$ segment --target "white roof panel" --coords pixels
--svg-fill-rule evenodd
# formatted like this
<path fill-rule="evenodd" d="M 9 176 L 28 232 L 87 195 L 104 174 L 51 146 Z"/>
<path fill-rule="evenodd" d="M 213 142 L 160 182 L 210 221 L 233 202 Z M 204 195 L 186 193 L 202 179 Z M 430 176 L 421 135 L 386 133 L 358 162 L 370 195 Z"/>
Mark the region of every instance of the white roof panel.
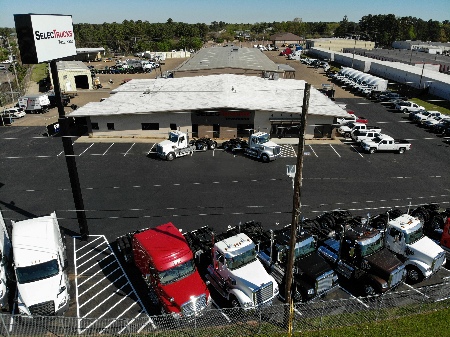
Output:
<path fill-rule="evenodd" d="M 301 113 L 305 81 L 290 79 L 269 80 L 254 76 L 250 76 L 227 74 L 179 78 L 135 79 L 124 84 L 112 91 L 113 95 L 102 102 L 91 102 L 70 113 L 69 117 L 119 115 L 124 114 L 188 111 L 204 109 L 215 109 L 224 108 L 296 113 Z M 344 116 L 348 113 L 337 105 L 331 100 L 313 87 L 310 94 L 309 115 Z"/>

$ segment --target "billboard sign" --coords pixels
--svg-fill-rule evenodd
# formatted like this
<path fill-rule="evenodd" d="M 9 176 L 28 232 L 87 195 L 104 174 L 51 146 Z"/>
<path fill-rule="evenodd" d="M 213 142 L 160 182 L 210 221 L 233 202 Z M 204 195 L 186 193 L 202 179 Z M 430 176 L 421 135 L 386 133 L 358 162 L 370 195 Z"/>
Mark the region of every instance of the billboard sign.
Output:
<path fill-rule="evenodd" d="M 76 55 L 76 49 L 73 29 L 72 16 L 68 15 L 27 14 L 15 14 L 14 18 L 20 53 L 23 64 L 35 64 L 58 59 L 69 56 Z"/>

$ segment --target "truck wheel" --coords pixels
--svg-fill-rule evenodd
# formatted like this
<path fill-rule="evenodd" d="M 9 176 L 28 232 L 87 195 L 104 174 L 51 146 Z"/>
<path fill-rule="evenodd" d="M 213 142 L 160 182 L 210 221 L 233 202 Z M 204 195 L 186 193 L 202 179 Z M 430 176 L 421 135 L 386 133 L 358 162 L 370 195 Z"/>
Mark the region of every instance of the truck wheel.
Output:
<path fill-rule="evenodd" d="M 403 154 L 406 150 L 405 148 L 401 147 L 399 150 L 399 154 Z"/>
<path fill-rule="evenodd" d="M 210 150 L 214 150 L 217 146 L 217 142 L 214 141 L 209 144 L 209 148 Z"/>
<path fill-rule="evenodd" d="M 175 153 L 171 152 L 168 154 L 167 153 L 166 160 L 171 161 L 175 159 Z"/>
<path fill-rule="evenodd" d="M 421 272 L 417 267 L 413 266 L 409 266 L 406 270 L 407 270 L 407 275 L 406 279 L 407 283 L 412 284 L 420 282 L 423 278 L 423 274 Z"/>
<path fill-rule="evenodd" d="M 235 296 L 232 296 L 231 299 L 231 304 L 232 308 L 241 308 L 240 302 L 239 302 Z"/>
<path fill-rule="evenodd" d="M 370 154 L 372 154 L 376 152 L 376 149 L 374 148 L 370 148 L 369 151 Z"/>
<path fill-rule="evenodd" d="M 200 151 L 202 151 L 206 150 L 206 147 L 204 143 L 197 143 L 196 145 L 196 149 Z"/>
<path fill-rule="evenodd" d="M 303 297 L 301 293 L 298 289 L 295 289 L 292 295 L 294 303 L 303 302 Z"/>
<path fill-rule="evenodd" d="M 345 138 L 350 138 L 351 136 L 350 132 L 345 132 L 344 135 Z"/>
<path fill-rule="evenodd" d="M 365 283 L 363 287 L 363 291 L 365 296 L 374 296 L 376 293 L 375 288 L 369 283 Z"/>
<path fill-rule="evenodd" d="M 266 154 L 262 154 L 261 157 L 262 162 L 266 163 L 270 162 L 270 159 L 268 155 Z"/>
<path fill-rule="evenodd" d="M 403 113 L 406 113 L 404 114 L 408 113 L 408 109 L 403 109 Z"/>

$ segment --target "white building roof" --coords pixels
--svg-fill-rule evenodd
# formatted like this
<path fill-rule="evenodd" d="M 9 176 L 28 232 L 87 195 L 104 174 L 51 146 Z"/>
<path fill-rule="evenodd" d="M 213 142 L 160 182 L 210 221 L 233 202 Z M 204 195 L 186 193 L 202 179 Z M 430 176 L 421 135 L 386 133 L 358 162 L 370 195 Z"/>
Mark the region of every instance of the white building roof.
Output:
<path fill-rule="evenodd" d="M 286 79 L 270 80 L 254 76 L 226 74 L 178 78 L 138 79 L 131 80 L 112 91 L 113 95 L 102 102 L 91 102 L 81 107 L 69 114 L 70 117 L 121 115 L 126 114 L 165 112 L 181 112 L 204 109 L 218 109 L 223 108 L 295 113 L 300 114 L 302 110 L 305 82 L 302 80 Z M 346 116 L 348 113 L 315 88 L 311 88 L 309 107 L 308 113 L 312 115 L 335 116 Z"/>

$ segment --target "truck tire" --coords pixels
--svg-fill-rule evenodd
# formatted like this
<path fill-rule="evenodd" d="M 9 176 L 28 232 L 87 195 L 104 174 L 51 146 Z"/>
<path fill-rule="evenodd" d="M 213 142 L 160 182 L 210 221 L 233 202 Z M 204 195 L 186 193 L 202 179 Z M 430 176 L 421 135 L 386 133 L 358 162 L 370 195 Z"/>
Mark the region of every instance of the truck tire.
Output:
<path fill-rule="evenodd" d="M 404 108 L 406 109 L 403 109 L 403 113 L 406 113 L 404 114 L 408 113 L 408 109 Z"/>
<path fill-rule="evenodd" d="M 369 151 L 370 154 L 372 154 L 376 152 L 376 148 L 370 148 Z"/>
<path fill-rule="evenodd" d="M 295 289 L 292 294 L 292 298 L 294 302 L 294 303 L 298 303 L 303 302 L 303 297 L 301 291 L 300 291 L 297 289 Z"/>
<path fill-rule="evenodd" d="M 241 307 L 240 303 L 236 297 L 232 295 L 230 298 L 231 307 L 234 308 L 241 308 Z"/>
<path fill-rule="evenodd" d="M 351 136 L 350 132 L 345 132 L 344 135 L 345 138 L 350 138 Z"/>
<path fill-rule="evenodd" d="M 368 282 L 363 285 L 363 292 L 365 296 L 374 296 L 376 293 L 376 291 L 372 284 L 369 282 Z"/>
<path fill-rule="evenodd" d="M 423 277 L 423 275 L 419 269 L 417 267 L 413 266 L 408 266 L 406 269 L 407 273 L 406 282 L 409 284 L 414 284 L 419 282 L 422 281 Z"/>
<path fill-rule="evenodd" d="M 401 147 L 398 152 L 400 153 L 398 154 L 402 154 L 407 150 L 403 147 Z"/>
<path fill-rule="evenodd" d="M 266 154 L 262 154 L 261 157 L 262 162 L 266 163 L 270 162 L 270 159 L 268 155 Z"/>
<path fill-rule="evenodd" d="M 210 150 L 214 150 L 217 146 L 217 142 L 214 141 L 209 144 L 209 148 Z"/>
<path fill-rule="evenodd" d="M 200 151 L 206 151 L 207 147 L 205 143 L 201 142 L 200 142 L 196 144 L 196 149 Z"/>
<path fill-rule="evenodd" d="M 167 161 L 171 161 L 175 159 L 175 153 L 173 152 L 171 152 L 167 154 L 166 159 Z"/>

